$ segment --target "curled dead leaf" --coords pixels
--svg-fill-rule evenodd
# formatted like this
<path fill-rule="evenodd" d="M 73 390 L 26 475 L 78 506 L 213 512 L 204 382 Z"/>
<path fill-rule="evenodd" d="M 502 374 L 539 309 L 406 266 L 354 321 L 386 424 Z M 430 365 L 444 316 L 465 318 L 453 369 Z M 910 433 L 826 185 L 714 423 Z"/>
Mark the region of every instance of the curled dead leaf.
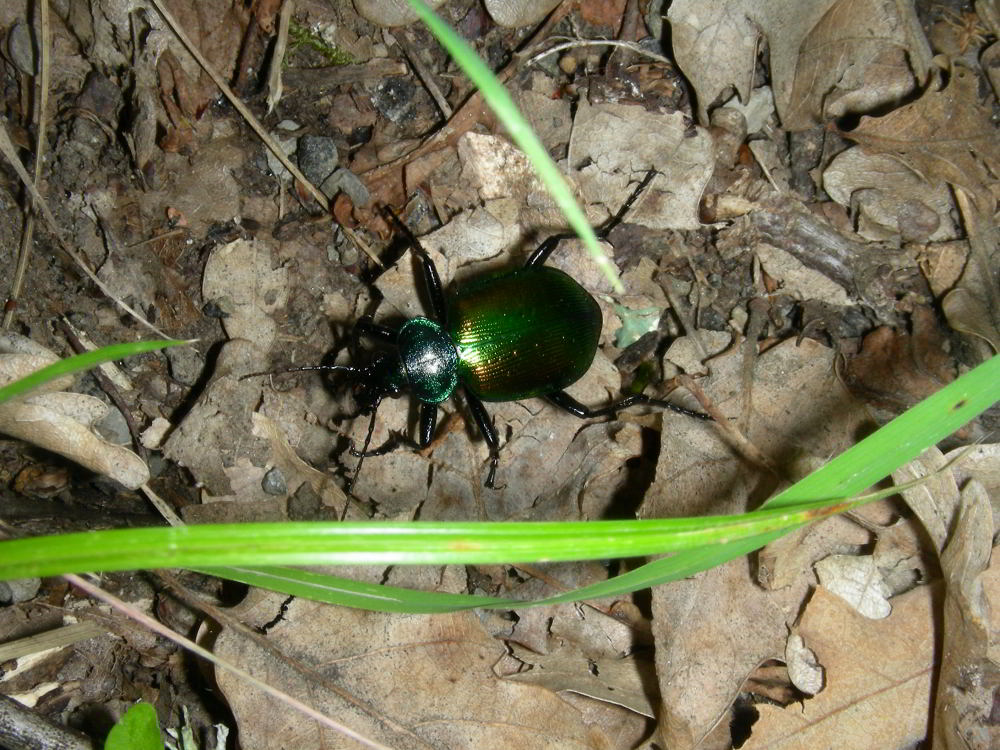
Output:
<path fill-rule="evenodd" d="M 73 378 L 66 376 L 49 382 L 41 391 L 0 404 L 0 432 L 25 441 L 65 457 L 92 471 L 105 475 L 132 489 L 138 488 L 150 479 L 146 463 L 130 450 L 107 442 L 93 431 L 93 425 L 108 414 L 108 407 L 103 401 L 88 395 L 56 390 L 69 387 Z M 0 383 L 8 384 L 58 360 L 55 354 L 24 338 L 8 334 L 0 344 L 0 350 L 8 349 L 7 353 L 0 353 Z M 8 351 L 13 347 L 21 351 Z"/>

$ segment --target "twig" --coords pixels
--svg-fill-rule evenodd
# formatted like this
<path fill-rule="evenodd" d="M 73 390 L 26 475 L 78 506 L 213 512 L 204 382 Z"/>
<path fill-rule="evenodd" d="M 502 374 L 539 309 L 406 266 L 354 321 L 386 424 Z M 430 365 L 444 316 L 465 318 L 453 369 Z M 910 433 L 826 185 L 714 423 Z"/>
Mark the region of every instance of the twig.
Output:
<path fill-rule="evenodd" d="M 138 609 L 76 575 L 68 574 L 62 577 L 73 586 L 78 588 L 88 595 L 105 603 L 141 625 L 211 663 L 234 674 L 249 684 L 298 711 L 324 726 L 369 747 L 381 750 L 392 750 L 386 746 L 364 736 L 282 691 L 262 681 L 235 665 L 220 658 L 198 644 L 177 633 Z"/>
<path fill-rule="evenodd" d="M 283 91 L 282 76 L 285 51 L 286 53 L 290 22 L 294 7 L 294 0 L 284 0 L 279 15 L 279 20 L 276 38 L 271 59 L 268 80 L 267 111 L 269 115 L 280 100 Z"/>
<path fill-rule="evenodd" d="M 434 80 L 430 72 L 420 58 L 418 51 L 415 47 L 412 39 L 407 31 L 402 29 L 396 41 L 420 80 L 434 100 L 445 119 L 451 119 L 453 111 Z M 388 32 L 384 32 L 386 36 L 390 36 Z"/>
<path fill-rule="evenodd" d="M 289 87 L 314 89 L 318 93 L 338 86 L 379 81 L 386 77 L 405 75 L 408 71 L 407 66 L 398 60 L 384 59 L 376 59 L 364 64 L 354 64 L 308 68 L 288 68 L 283 73 L 283 80 Z"/>
<path fill-rule="evenodd" d="M 273 139 L 260 122 L 235 94 L 204 57 L 176 20 L 166 8 L 161 0 L 151 0 L 153 5 L 188 51 L 211 78 L 233 106 L 243 117 L 272 153 L 280 162 L 326 211 L 330 210 L 329 200 L 316 186 L 312 184 L 284 152 L 278 143 Z"/>
<path fill-rule="evenodd" d="M 565 50 L 579 47 L 598 46 L 605 46 L 620 47 L 668 65 L 672 64 L 669 58 L 646 49 L 634 42 L 615 40 L 574 40 L 559 44 L 535 55 L 526 61 L 525 65 L 529 66 L 550 55 Z"/>
<path fill-rule="evenodd" d="M 36 140 L 34 166 L 34 183 L 40 184 L 42 167 L 46 145 L 45 133 L 46 129 L 49 74 L 50 66 L 50 39 L 49 6 L 48 0 L 38 3 L 39 19 L 39 73 L 36 77 L 35 114 Z M 9 329 L 12 324 L 17 301 L 20 297 L 33 243 L 34 216 L 32 195 L 26 198 L 25 217 L 17 266 L 12 280 L 10 293 L 5 307 L 2 325 L 2 329 Z"/>
<path fill-rule="evenodd" d="M 34 182 L 21 162 L 5 128 L 0 125 L 0 151 L 7 159 L 36 203 L 35 209 L 41 212 L 60 247 L 77 265 L 86 276 L 109 298 L 131 315 L 140 323 L 161 337 L 167 339 L 171 338 L 151 323 L 111 291 L 104 282 L 99 279 L 82 258 L 69 244 L 44 198 L 39 192 Z"/>

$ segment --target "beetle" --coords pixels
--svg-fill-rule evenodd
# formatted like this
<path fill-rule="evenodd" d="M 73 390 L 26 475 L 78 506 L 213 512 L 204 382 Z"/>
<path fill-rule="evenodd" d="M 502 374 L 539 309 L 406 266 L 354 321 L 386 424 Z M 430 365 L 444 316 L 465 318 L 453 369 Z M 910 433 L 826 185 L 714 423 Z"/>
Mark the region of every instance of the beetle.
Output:
<path fill-rule="evenodd" d="M 355 336 L 368 338 L 381 345 L 367 365 L 318 365 L 293 369 L 347 373 L 356 383 L 355 400 L 362 414 L 372 414 L 362 450 L 350 449 L 359 461 L 348 488 L 354 484 L 365 457 L 385 454 L 397 446 L 393 441 L 369 451 L 378 406 L 384 397 L 397 397 L 407 390 L 419 403 L 419 447 L 425 447 L 433 441 L 439 404 L 460 391 L 489 449 L 490 465 L 485 487 L 494 488 L 500 448 L 497 432 L 484 403 L 541 397 L 583 420 L 611 415 L 638 403 L 663 408 L 704 420 L 712 417 L 640 393 L 628 395 L 607 406 L 590 409 L 564 391 L 588 372 L 597 351 L 603 316 L 595 298 L 568 274 L 544 263 L 565 235 L 555 235 L 542 242 L 521 268 L 462 283 L 446 298 L 435 264 L 408 227 L 390 212 L 386 212 L 403 233 L 420 263 L 433 317 L 414 316 L 395 329 L 362 317 L 355 326 Z M 657 172 L 650 171 L 615 216 L 597 233 L 603 240 L 618 223 Z"/>

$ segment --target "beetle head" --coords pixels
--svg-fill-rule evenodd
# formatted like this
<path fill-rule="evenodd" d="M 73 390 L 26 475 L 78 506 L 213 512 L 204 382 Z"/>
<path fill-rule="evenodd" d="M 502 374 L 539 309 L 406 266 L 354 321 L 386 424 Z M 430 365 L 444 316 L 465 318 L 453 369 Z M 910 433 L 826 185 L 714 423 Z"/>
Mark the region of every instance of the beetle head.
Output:
<path fill-rule="evenodd" d="M 397 352 L 380 352 L 375 354 L 369 365 L 361 368 L 348 368 L 352 373 L 355 381 L 354 398 L 362 413 L 367 413 L 376 408 L 383 397 L 397 397 L 407 385 L 406 374 Z"/>

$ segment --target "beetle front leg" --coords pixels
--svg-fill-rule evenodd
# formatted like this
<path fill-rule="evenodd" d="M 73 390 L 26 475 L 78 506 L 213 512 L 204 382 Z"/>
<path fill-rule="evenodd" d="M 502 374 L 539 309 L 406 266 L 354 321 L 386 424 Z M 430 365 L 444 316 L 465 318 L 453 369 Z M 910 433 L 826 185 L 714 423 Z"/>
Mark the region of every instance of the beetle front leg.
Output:
<path fill-rule="evenodd" d="M 485 486 L 491 489 L 495 489 L 494 481 L 499 458 L 499 441 L 496 430 L 488 413 L 481 400 L 466 388 L 464 390 L 466 400 L 471 412 L 488 447 L 490 454 L 490 468 Z"/>
<path fill-rule="evenodd" d="M 360 458 L 365 458 L 385 455 L 404 445 L 415 449 L 426 448 L 432 442 L 437 420 L 437 404 L 422 402 L 420 409 L 419 437 L 417 444 L 403 434 L 396 432 L 392 432 L 387 440 L 379 447 L 361 452 L 352 445 L 349 450 L 352 456 Z"/>
<path fill-rule="evenodd" d="M 434 403 L 422 402 L 420 406 L 419 439 L 419 447 L 424 448 L 430 445 L 433 439 L 437 418 L 437 404 Z"/>
<path fill-rule="evenodd" d="M 648 405 L 666 409 L 691 417 L 703 420 L 711 421 L 712 417 L 707 414 L 687 409 L 663 400 L 651 398 L 643 394 L 632 394 L 610 405 L 595 409 L 585 406 L 564 391 L 557 391 L 550 394 L 545 394 L 545 398 L 555 405 L 582 419 L 588 419 L 617 414 L 620 411 L 638 404 Z"/>
<path fill-rule="evenodd" d="M 357 341 L 363 336 L 390 345 L 395 344 L 399 332 L 389 327 L 375 323 L 370 317 L 366 316 L 358 320 L 353 329 L 354 344 L 357 345 Z"/>

